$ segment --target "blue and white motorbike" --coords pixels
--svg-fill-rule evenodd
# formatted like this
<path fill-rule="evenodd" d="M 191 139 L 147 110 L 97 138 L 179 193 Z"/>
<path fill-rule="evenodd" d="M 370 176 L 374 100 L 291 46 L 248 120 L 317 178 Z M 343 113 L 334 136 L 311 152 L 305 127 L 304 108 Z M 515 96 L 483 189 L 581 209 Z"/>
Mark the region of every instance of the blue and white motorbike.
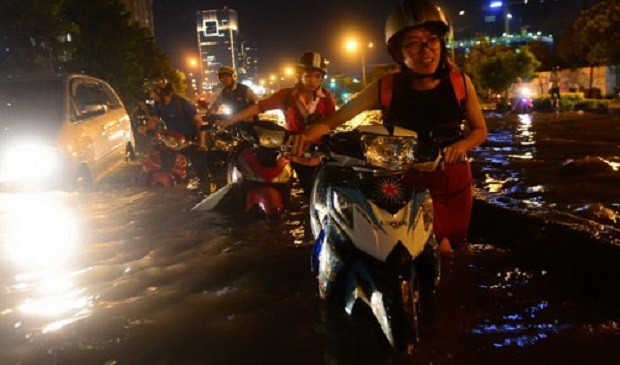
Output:
<path fill-rule="evenodd" d="M 369 306 L 390 345 L 396 349 L 412 352 L 419 343 L 419 330 L 420 296 L 433 292 L 439 280 L 439 258 L 435 249 L 437 244 L 433 232 L 433 218 L 432 203 L 428 191 L 405 180 L 413 174 L 422 174 L 437 168 L 439 157 L 426 163 L 416 158 L 417 133 L 403 128 L 383 125 L 359 126 L 352 131 L 333 134 L 325 138 L 326 156 L 318 173 L 311 198 L 311 226 L 316 239 L 312 259 L 313 271 L 317 273 L 319 292 L 322 299 L 343 304 L 347 314 L 352 315 L 356 306 L 362 304 Z"/>

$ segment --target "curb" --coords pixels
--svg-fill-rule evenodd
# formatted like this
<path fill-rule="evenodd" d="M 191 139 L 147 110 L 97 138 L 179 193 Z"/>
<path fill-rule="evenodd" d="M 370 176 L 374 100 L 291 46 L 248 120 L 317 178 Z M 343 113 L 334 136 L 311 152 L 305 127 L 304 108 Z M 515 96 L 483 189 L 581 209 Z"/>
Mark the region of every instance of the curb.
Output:
<path fill-rule="evenodd" d="M 614 228 L 595 224 L 587 220 L 551 211 L 543 212 L 533 212 L 501 205 L 490 201 L 485 195 L 477 194 L 474 201 L 470 231 L 472 235 L 490 239 L 498 246 L 505 246 L 543 260 L 552 265 L 559 264 L 577 269 L 594 269 L 600 273 L 615 275 L 620 275 L 620 231 Z M 516 207 L 518 202 L 514 201 L 510 206 Z"/>

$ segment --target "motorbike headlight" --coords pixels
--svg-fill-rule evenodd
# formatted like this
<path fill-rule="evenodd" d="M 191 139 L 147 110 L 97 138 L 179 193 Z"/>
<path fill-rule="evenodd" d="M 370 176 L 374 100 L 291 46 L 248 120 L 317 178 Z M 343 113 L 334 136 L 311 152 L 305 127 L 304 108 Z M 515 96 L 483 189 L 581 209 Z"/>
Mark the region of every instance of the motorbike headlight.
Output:
<path fill-rule="evenodd" d="M 187 148 L 190 144 L 188 140 L 182 136 L 178 135 L 171 135 L 168 134 L 160 136 L 160 141 L 168 148 L 172 150 L 177 151 Z"/>
<path fill-rule="evenodd" d="M 226 115 L 230 115 L 232 114 L 232 110 L 230 106 L 226 105 L 222 105 L 220 108 L 220 114 Z"/>
<path fill-rule="evenodd" d="M 40 182 L 50 178 L 60 171 L 62 165 L 60 156 L 55 148 L 40 142 L 24 142 L 9 146 L 3 150 L 2 158 L 0 162 L 0 181 L 5 182 Z"/>
<path fill-rule="evenodd" d="M 384 168 L 393 171 L 399 171 L 409 169 L 415 161 L 415 153 L 417 145 L 417 139 L 410 136 L 405 137 L 401 136 L 389 136 L 363 135 L 362 140 L 366 150 L 366 159 L 368 164 L 372 166 Z"/>
<path fill-rule="evenodd" d="M 351 201 L 347 197 L 342 194 L 338 192 L 334 191 L 333 194 L 333 202 L 334 208 L 337 213 L 345 222 L 347 224 L 352 227 L 353 225 L 353 205 Z"/>
<path fill-rule="evenodd" d="M 531 89 L 530 91 L 529 87 L 523 87 L 520 89 L 520 93 L 522 97 L 526 98 L 530 96 L 531 94 Z"/>
<path fill-rule="evenodd" d="M 255 127 L 255 130 L 258 136 L 259 145 L 262 147 L 271 148 L 279 148 L 284 145 L 285 131 L 281 130 L 275 130 L 258 127 Z"/>

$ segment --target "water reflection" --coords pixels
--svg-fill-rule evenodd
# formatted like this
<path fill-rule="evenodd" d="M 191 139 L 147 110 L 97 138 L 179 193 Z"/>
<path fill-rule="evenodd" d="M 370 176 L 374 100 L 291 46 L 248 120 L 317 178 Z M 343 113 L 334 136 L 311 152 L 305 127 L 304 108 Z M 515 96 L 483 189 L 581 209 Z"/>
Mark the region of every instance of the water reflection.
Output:
<path fill-rule="evenodd" d="M 534 114 L 510 115 L 500 118 L 487 120 L 489 135 L 487 141 L 470 154 L 474 159 L 475 184 L 486 197 L 499 204 L 528 209 L 546 214 L 557 212 L 568 219 L 576 213 L 576 207 L 594 204 L 601 205 L 602 209 L 581 209 L 577 215 L 592 222 L 594 229 L 598 229 L 597 222 L 618 228 L 618 220 L 612 218 L 618 215 L 616 184 L 620 167 L 617 139 L 612 132 L 617 122 L 612 118 L 597 115 L 564 113 L 559 116 L 542 113 Z"/>
<path fill-rule="evenodd" d="M 525 146 L 535 146 L 535 133 L 532 129 L 532 120 L 531 115 L 527 114 L 518 115 L 519 120 L 514 133 L 514 139 L 518 145 Z M 518 154 L 512 154 L 508 156 L 516 159 L 525 159 L 529 160 L 534 158 L 534 148 L 526 148 L 528 147 L 520 149 L 522 153 Z"/>
<path fill-rule="evenodd" d="M 42 333 L 56 330 L 86 315 L 85 311 L 90 302 L 83 289 L 76 287 L 73 273 L 70 267 L 71 261 L 79 250 L 81 242 L 80 222 L 76 215 L 66 203 L 66 196 L 49 193 L 0 194 L 0 210 L 3 214 L 2 249 L 14 274 L 14 281 L 7 291 L 24 294 L 21 303 L 16 303 L 14 308 L 2 309 L 3 314 L 20 314 L 29 318 L 40 318 L 44 321 L 52 321 L 41 326 Z"/>

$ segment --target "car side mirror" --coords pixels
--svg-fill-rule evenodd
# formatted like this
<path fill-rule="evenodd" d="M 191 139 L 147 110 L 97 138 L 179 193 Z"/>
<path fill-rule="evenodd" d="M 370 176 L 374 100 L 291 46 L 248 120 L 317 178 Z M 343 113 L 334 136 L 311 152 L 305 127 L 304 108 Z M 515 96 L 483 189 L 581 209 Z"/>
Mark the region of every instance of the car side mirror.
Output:
<path fill-rule="evenodd" d="M 85 117 L 90 117 L 105 114 L 107 110 L 107 108 L 105 105 L 97 103 L 94 103 L 90 104 L 86 104 L 82 106 L 80 110 L 80 114 Z"/>

